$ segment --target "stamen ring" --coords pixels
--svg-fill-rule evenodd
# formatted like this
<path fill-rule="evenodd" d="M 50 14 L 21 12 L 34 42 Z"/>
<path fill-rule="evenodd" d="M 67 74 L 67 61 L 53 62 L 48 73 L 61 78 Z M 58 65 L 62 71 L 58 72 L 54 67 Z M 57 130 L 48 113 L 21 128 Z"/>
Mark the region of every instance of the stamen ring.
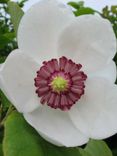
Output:
<path fill-rule="evenodd" d="M 84 93 L 85 86 L 85 82 L 87 78 L 87 76 L 84 72 L 80 70 L 83 67 L 81 66 L 83 65 L 74 63 L 72 60 L 68 59 L 65 57 L 61 57 L 59 60 L 59 62 L 57 59 L 53 59 L 47 62 L 43 62 L 43 66 L 37 72 L 37 77 L 35 78 L 35 82 L 36 92 L 39 98 L 40 97 L 41 98 L 40 102 L 42 103 L 40 104 L 45 104 L 45 103 L 52 108 L 57 109 L 57 108 L 63 110 L 69 110 L 81 97 Z"/>

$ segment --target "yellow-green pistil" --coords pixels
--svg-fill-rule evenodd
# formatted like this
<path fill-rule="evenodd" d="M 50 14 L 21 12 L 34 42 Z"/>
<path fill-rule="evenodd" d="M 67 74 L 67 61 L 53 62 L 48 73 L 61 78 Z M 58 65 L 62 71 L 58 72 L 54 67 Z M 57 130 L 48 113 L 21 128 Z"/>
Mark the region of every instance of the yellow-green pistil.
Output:
<path fill-rule="evenodd" d="M 68 81 L 63 78 L 64 77 L 58 76 L 54 78 L 51 84 L 51 85 L 53 89 L 53 90 L 59 93 L 63 91 L 66 91 L 68 86 Z"/>

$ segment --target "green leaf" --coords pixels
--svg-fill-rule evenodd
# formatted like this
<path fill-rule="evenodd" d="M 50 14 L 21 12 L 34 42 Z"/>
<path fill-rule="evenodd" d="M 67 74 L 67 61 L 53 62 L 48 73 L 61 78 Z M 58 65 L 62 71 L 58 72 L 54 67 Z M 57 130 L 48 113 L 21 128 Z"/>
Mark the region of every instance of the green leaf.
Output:
<path fill-rule="evenodd" d="M 29 0 L 20 0 L 18 3 L 18 4 L 21 8 L 25 5 L 23 4 Z"/>
<path fill-rule="evenodd" d="M 72 148 L 58 147 L 53 145 L 49 143 L 44 143 L 45 148 L 46 146 L 45 151 L 43 147 L 43 152 L 45 152 L 47 153 L 43 156 L 82 156 L 79 151 L 78 148 Z"/>
<path fill-rule="evenodd" d="M 6 57 L 7 56 L 0 56 L 0 64 L 1 64 L 5 61 Z"/>
<path fill-rule="evenodd" d="M 84 5 L 84 1 L 81 1 L 77 2 L 80 7 L 83 7 Z"/>
<path fill-rule="evenodd" d="M 68 2 L 68 6 L 69 5 L 78 10 L 79 8 L 84 6 L 84 2 L 82 1 L 78 1 L 80 2 Z"/>
<path fill-rule="evenodd" d="M 0 48 L 2 48 L 7 45 L 10 41 L 10 40 L 3 35 L 1 35 L 0 38 Z"/>
<path fill-rule="evenodd" d="M 0 156 L 3 156 L 2 145 L 1 143 L 0 146 Z"/>
<path fill-rule="evenodd" d="M 78 16 L 86 14 L 94 14 L 95 12 L 96 11 L 91 8 L 87 7 L 83 7 L 78 10 L 74 12 L 76 16 Z"/>
<path fill-rule="evenodd" d="M 113 156 L 117 156 L 117 149 L 113 149 Z"/>
<path fill-rule="evenodd" d="M 1 90 L 0 91 L 0 97 L 1 103 L 3 107 L 4 110 L 7 110 L 11 104 L 10 102 Z"/>
<path fill-rule="evenodd" d="M 9 1 L 11 2 L 8 2 L 8 7 L 9 13 L 11 17 L 11 20 L 14 26 L 15 33 L 17 36 L 17 33 L 19 25 L 21 19 L 24 14 L 23 10 L 19 7 L 17 3 L 13 2 Z"/>
<path fill-rule="evenodd" d="M 0 0 L 0 3 L 6 3 L 10 0 Z"/>
<path fill-rule="evenodd" d="M 0 49 L 4 48 L 7 44 L 12 42 L 15 36 L 14 33 L 4 33 L 6 34 L 1 34 L 0 39 Z"/>
<path fill-rule="evenodd" d="M 3 148 L 4 156 L 81 156 L 78 149 L 76 148 L 72 148 L 58 147 L 51 144 L 42 139 L 32 127 L 27 124 L 22 115 L 16 112 L 13 112 L 7 119 L 5 123 L 5 135 L 3 143 Z"/>
<path fill-rule="evenodd" d="M 5 37 L 8 39 L 10 40 L 8 41 L 13 41 L 14 37 L 15 39 L 15 34 L 12 32 L 8 32 L 10 33 L 5 33 L 4 36 Z"/>
<path fill-rule="evenodd" d="M 117 15 L 117 5 L 115 6 L 111 6 L 111 11 L 112 13 Z"/>
<path fill-rule="evenodd" d="M 111 151 L 107 145 L 104 141 L 94 140 L 90 140 L 85 149 L 85 151 L 89 153 L 90 155 L 91 156 L 112 156 L 112 152 Z"/>
<path fill-rule="evenodd" d="M 79 148 L 79 153 L 80 151 L 81 156 L 91 156 L 87 151 L 81 148 Z"/>
<path fill-rule="evenodd" d="M 8 117 L 5 123 L 5 135 L 3 143 L 3 148 L 4 156 L 43 156 L 43 153 L 41 148 L 39 139 L 37 138 L 36 134 L 33 130 L 25 121 L 21 115 L 16 112 L 14 112 Z"/>

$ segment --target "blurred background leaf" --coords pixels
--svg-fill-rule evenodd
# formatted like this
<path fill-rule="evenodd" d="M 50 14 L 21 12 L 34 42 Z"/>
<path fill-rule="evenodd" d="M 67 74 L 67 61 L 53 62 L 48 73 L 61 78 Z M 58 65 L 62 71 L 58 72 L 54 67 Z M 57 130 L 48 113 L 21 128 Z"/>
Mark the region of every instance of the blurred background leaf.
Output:
<path fill-rule="evenodd" d="M 0 144 L 0 156 L 3 156 L 2 144 Z"/>
<path fill-rule="evenodd" d="M 89 7 L 85 7 L 84 4 L 84 2 L 82 1 L 78 1 L 80 2 L 68 2 L 68 6 L 69 5 L 74 8 L 74 11 L 73 11 L 76 17 L 77 16 L 88 14 L 94 14 L 96 11 L 93 9 Z"/>
<path fill-rule="evenodd" d="M 18 0 L 17 3 L 11 2 L 9 1 L 11 0 L 0 0 L 0 63 L 4 62 L 5 59 L 12 50 L 17 48 L 16 35 L 19 22 L 23 14 L 23 11 L 19 8 L 22 8 L 27 0 Z M 12 14 L 12 19 L 11 17 Z M 16 18 L 17 15 L 17 20 Z"/>
<path fill-rule="evenodd" d="M 117 39 L 117 5 L 115 6 L 111 6 L 110 9 L 107 5 L 104 9 L 103 7 L 102 13 L 102 17 L 107 19 L 112 23 L 113 29 L 115 33 Z M 117 53 L 114 59 L 114 60 L 116 63 L 117 66 Z"/>
<path fill-rule="evenodd" d="M 17 3 L 9 1 L 8 4 L 8 11 L 11 17 L 11 21 L 12 21 L 14 28 L 15 34 L 17 37 L 17 34 L 19 23 L 24 13 L 23 11 Z"/>

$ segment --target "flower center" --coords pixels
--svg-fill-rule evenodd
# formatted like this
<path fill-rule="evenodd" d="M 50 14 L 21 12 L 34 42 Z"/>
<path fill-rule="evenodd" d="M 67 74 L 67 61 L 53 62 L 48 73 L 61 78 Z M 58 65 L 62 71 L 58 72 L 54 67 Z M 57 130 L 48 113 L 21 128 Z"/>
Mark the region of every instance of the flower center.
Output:
<path fill-rule="evenodd" d="M 36 93 L 40 99 L 40 103 L 44 105 L 45 104 L 46 104 L 52 108 L 56 109 L 60 109 L 64 111 L 67 110 L 69 110 L 81 97 L 84 94 L 85 90 L 85 82 L 87 78 L 87 75 L 82 71 L 81 70 L 82 66 L 83 65 L 74 63 L 72 60 L 66 58 L 66 57 L 63 57 L 59 58 L 59 62 L 57 59 L 51 59 L 53 60 L 43 62 L 43 66 L 37 71 L 37 75 L 35 79 L 35 80 Z"/>
<path fill-rule="evenodd" d="M 69 82 L 60 76 L 58 76 L 54 78 L 51 84 L 52 87 L 55 92 L 59 93 L 64 91 L 67 90 L 68 83 Z"/>

